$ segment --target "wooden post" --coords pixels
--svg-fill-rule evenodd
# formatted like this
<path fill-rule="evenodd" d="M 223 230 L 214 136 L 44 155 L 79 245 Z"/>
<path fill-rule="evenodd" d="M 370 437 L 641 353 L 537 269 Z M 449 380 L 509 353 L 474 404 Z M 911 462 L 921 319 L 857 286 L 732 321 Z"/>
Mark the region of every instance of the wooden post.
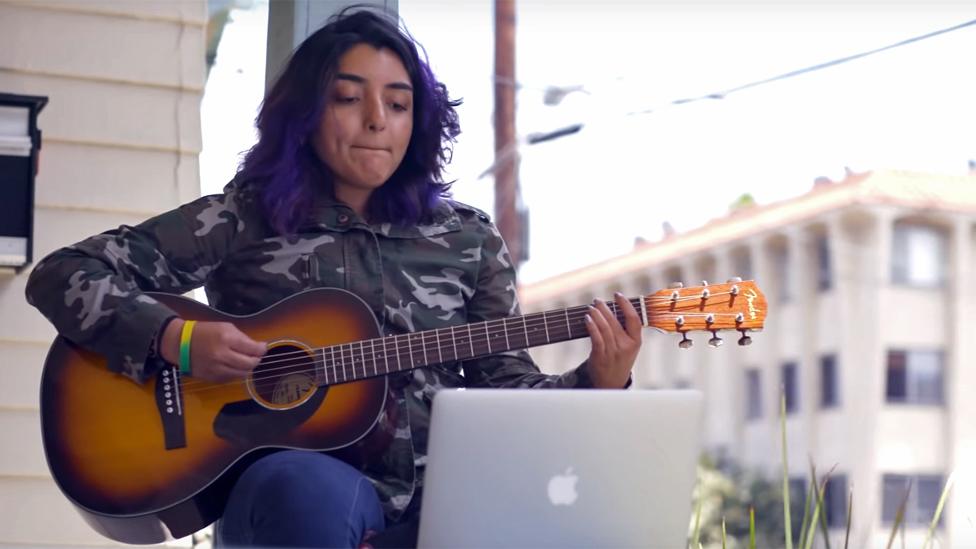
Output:
<path fill-rule="evenodd" d="M 515 0 L 494 0 L 495 28 L 494 116 L 495 130 L 495 203 L 494 207 L 496 224 L 509 249 L 516 270 L 523 256 L 522 249 L 520 220 L 517 209 L 518 183 L 518 152 L 516 148 L 516 84 L 515 61 L 516 11 Z"/>

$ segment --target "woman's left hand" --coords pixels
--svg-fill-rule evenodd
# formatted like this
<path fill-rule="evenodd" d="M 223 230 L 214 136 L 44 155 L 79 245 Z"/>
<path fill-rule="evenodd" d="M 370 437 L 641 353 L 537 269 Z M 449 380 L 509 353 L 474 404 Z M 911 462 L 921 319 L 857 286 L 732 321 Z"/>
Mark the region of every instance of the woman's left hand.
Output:
<path fill-rule="evenodd" d="M 623 326 L 603 301 L 597 300 L 589 308 L 585 324 L 591 339 L 591 351 L 588 362 L 589 373 L 595 387 L 600 388 L 623 388 L 627 382 L 641 345 L 641 325 L 637 312 L 629 301 L 619 292 L 614 295 L 617 308 L 623 312 L 624 320 Z"/>

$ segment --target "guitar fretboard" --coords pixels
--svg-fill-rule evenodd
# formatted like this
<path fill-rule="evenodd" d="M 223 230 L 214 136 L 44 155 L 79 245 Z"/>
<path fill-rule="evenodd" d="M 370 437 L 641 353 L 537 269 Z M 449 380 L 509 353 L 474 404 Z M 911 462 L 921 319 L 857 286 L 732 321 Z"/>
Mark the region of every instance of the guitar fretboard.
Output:
<path fill-rule="evenodd" d="M 359 341 L 317 349 L 316 370 L 319 383 L 327 385 L 354 381 L 436 364 L 467 360 L 513 350 L 518 350 L 586 337 L 585 316 L 589 311 L 587 305 L 520 316 Z M 641 317 L 642 325 L 647 325 L 647 318 L 641 306 L 641 298 L 629 299 Z M 606 304 L 622 324 L 623 314 L 612 300 Z"/>

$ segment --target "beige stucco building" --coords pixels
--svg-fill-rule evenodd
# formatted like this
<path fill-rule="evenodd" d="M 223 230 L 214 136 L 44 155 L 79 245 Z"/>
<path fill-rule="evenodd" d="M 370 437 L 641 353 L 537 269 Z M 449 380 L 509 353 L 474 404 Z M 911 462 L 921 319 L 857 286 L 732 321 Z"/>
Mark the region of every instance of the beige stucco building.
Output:
<path fill-rule="evenodd" d="M 788 471 L 793 479 L 808 477 L 810 455 L 821 471 L 836 467 L 828 495 L 828 518 L 836 536 L 842 536 L 848 488 L 853 491 L 852 547 L 885 546 L 904 485 L 913 484 L 907 507 L 907 546 L 920 547 L 944 482 L 953 470 L 956 480 L 938 536 L 955 547 L 976 547 L 976 531 L 971 518 L 976 501 L 976 401 L 971 397 L 976 386 L 976 291 L 976 175 L 955 177 L 888 171 L 850 175 L 842 182 L 819 181 L 808 194 L 776 204 L 740 209 L 699 229 L 635 247 L 629 254 L 522 288 L 523 309 L 532 312 L 578 305 L 620 290 L 631 297 L 665 288 L 674 280 L 697 286 L 702 280 L 723 282 L 730 277 L 755 278 L 770 303 L 765 328 L 748 347 L 736 347 L 737 332 L 731 332 L 718 350 L 705 345 L 710 334 L 699 334 L 692 350 L 679 350 L 677 336 L 646 332 L 635 375 L 636 386 L 647 388 L 696 387 L 707 396 L 705 447 L 714 455 L 772 475 L 781 475 L 779 412 L 780 386 L 787 394 Z M 532 350 L 540 365 L 565 364 L 589 352 L 587 339 Z"/>
<path fill-rule="evenodd" d="M 204 34 L 207 16 L 205 0 L 150 2 L 32 0 L 20 2 L 4 0 L 0 2 L 0 90 L 8 93 L 48 96 L 50 100 L 39 120 L 43 133 L 40 169 L 37 180 L 33 244 L 35 261 L 56 248 L 120 224 L 132 224 L 200 195 L 198 157 L 201 149 L 200 104 L 205 78 Z M 112 544 L 88 527 L 54 485 L 44 460 L 39 431 L 38 384 L 47 348 L 56 333 L 48 322 L 24 301 L 24 290 L 28 269 L 22 273 L 0 272 L 0 435 L 0 547 L 63 546 L 105 547 Z"/>

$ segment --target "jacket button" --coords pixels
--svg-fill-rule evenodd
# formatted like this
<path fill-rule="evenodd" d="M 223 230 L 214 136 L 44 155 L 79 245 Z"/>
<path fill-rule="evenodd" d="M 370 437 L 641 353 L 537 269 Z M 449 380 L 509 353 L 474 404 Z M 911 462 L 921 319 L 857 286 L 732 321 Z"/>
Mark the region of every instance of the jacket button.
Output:
<path fill-rule="evenodd" d="M 345 214 L 339 214 L 337 218 L 338 223 L 343 224 L 343 225 L 348 223 L 349 221 L 349 216 Z"/>

